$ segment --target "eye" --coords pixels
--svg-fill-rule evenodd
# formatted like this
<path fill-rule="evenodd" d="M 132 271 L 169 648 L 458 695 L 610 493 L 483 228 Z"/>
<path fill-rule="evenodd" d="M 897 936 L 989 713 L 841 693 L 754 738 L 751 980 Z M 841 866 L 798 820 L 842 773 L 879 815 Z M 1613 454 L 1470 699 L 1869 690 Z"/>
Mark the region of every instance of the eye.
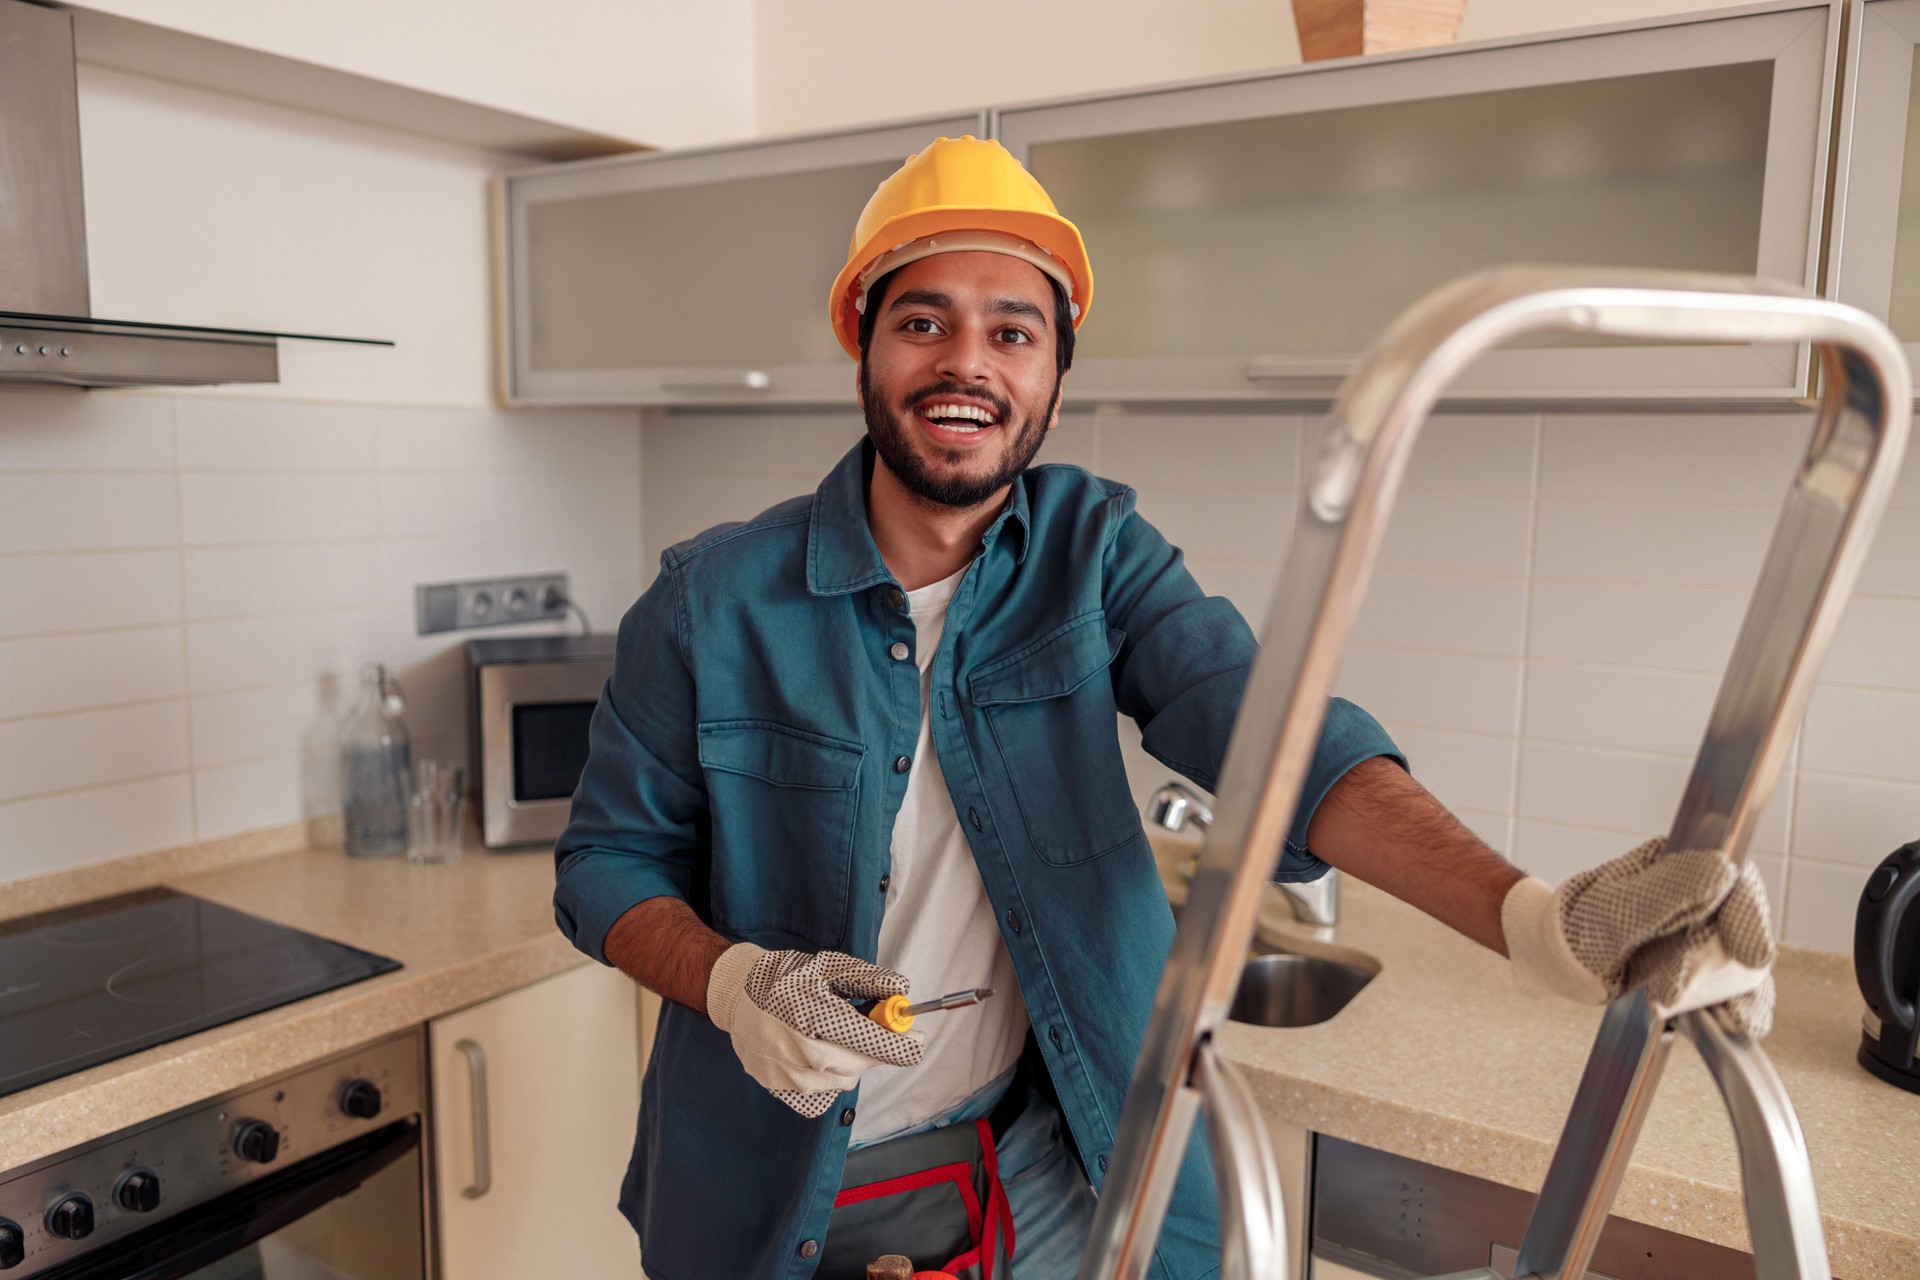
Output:
<path fill-rule="evenodd" d="M 902 326 L 902 331 L 919 334 L 935 334 L 940 331 L 938 323 L 930 317 L 924 316 L 915 316 L 905 321 Z"/>
<path fill-rule="evenodd" d="M 1009 326 L 1000 330 L 997 335 L 1000 341 L 1008 345 L 1017 345 L 1030 344 L 1033 340 L 1032 336 L 1024 330 L 1013 326 Z"/>

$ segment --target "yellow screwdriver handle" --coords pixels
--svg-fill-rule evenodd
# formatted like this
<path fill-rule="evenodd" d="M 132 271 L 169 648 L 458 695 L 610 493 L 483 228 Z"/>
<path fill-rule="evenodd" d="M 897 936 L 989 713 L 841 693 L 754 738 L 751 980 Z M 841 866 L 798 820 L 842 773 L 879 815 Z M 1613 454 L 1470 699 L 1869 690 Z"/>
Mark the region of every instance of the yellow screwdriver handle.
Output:
<path fill-rule="evenodd" d="M 915 1021 L 914 1016 L 906 1011 L 911 1004 L 905 995 L 888 995 L 873 1006 L 868 1015 L 872 1020 L 887 1030 L 896 1033 L 905 1033 L 911 1029 Z"/>

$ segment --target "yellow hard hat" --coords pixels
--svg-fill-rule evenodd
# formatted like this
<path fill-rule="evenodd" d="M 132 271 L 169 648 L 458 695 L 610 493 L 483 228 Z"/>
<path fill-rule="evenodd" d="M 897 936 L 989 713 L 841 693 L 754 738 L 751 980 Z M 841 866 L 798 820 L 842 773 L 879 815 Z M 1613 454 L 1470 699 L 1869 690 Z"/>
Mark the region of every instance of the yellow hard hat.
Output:
<path fill-rule="evenodd" d="M 855 224 L 848 261 L 835 280 L 829 300 L 830 317 L 842 347 L 859 359 L 858 329 L 867 287 L 884 273 L 935 253 L 968 250 L 1000 252 L 1025 259 L 1062 284 L 1072 305 L 1075 330 L 1090 309 L 1093 281 L 1085 248 L 1076 226 L 1060 215 L 1044 189 L 999 142 L 964 136 L 958 139 L 940 138 L 912 157 L 879 185 Z"/>

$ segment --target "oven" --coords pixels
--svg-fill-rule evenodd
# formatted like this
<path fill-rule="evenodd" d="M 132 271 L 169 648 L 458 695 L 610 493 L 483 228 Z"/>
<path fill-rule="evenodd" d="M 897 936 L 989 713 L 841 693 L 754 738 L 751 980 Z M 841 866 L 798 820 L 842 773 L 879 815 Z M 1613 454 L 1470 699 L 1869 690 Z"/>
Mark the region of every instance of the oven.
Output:
<path fill-rule="evenodd" d="M 17 1170 L 0 1171 L 0 1276 L 7 1280 L 426 1280 L 429 1254 L 422 1145 L 425 1104 L 423 1037 L 417 1029 L 332 1059 L 135 1126 Z"/>
<path fill-rule="evenodd" d="M 587 761 L 589 720 L 612 669 L 615 639 L 611 634 L 476 641 L 467 644 L 473 776 L 478 780 L 482 843 L 491 848 L 554 842 L 566 825 L 573 795 Z"/>

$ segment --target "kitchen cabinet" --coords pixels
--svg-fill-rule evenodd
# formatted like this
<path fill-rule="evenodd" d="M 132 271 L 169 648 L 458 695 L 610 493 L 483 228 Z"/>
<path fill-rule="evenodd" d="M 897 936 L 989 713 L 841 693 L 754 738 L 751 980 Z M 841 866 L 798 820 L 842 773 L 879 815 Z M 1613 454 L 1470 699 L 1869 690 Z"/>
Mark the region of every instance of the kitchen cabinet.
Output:
<path fill-rule="evenodd" d="M 1307 66 L 1262 76 L 1000 110 L 994 130 L 1082 229 L 1095 265 L 1096 293 L 1069 390 L 1092 400 L 1325 398 L 1360 351 L 1406 306 L 1434 286 L 1471 270 L 1506 262 L 1551 262 L 1757 274 L 1815 286 L 1839 7 L 1804 5 Z M 1601 345 L 1563 340 L 1493 353 L 1462 378 L 1454 394 L 1473 399 L 1767 400 L 1803 392 L 1807 352 L 1786 347 Z"/>
<path fill-rule="evenodd" d="M 1910 361 L 1920 363 L 1920 96 L 1920 77 L 1915 74 L 1920 55 L 1920 0 L 1880 0 L 1862 6 L 1857 29 L 1848 47 L 1842 119 L 1852 121 L 1839 158 L 1828 280 L 1831 296 L 1884 318 L 1904 344 Z"/>
<path fill-rule="evenodd" d="M 439 1280 L 523 1280 L 530 1276 L 566 1276 L 594 1280 L 637 1275 L 636 1236 L 615 1208 L 637 1118 L 644 1022 L 650 1025 L 658 1002 L 617 971 L 590 962 L 429 1023 L 430 1076 L 433 1104 L 432 1165 Z"/>
<path fill-rule="evenodd" d="M 970 113 L 854 131 L 725 147 L 627 156 L 511 172 L 499 181 L 505 284 L 505 399 L 516 404 L 854 403 L 854 371 L 827 323 L 827 296 L 845 256 L 853 224 L 877 185 L 908 156 L 939 136 L 984 135 L 984 115 Z"/>

